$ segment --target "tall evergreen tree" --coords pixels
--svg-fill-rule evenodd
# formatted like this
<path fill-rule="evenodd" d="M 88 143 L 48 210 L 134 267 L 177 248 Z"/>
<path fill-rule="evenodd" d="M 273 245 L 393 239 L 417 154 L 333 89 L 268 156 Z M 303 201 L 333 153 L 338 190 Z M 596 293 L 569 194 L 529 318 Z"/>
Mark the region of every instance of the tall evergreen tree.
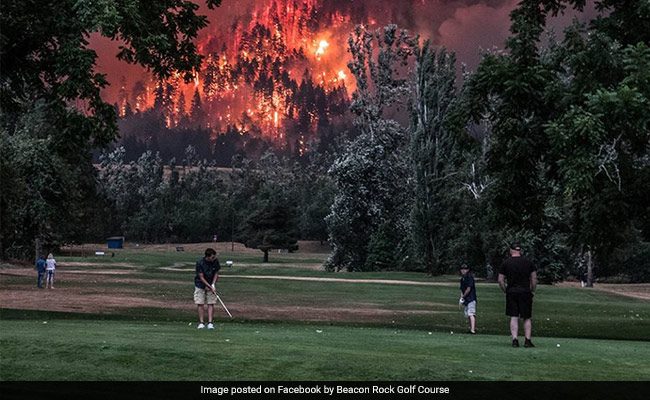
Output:
<path fill-rule="evenodd" d="M 443 255 L 450 237 L 446 234 L 450 229 L 452 209 L 450 202 L 454 193 L 458 193 L 458 160 L 460 155 L 457 146 L 459 131 L 465 126 L 462 120 L 459 124 L 451 118 L 456 104 L 455 65 L 455 58 L 453 54 L 448 54 L 443 47 L 437 54 L 427 40 L 422 47 L 415 47 L 415 81 L 412 101 L 410 105 L 411 113 L 411 132 L 409 153 L 413 171 L 413 207 L 411 215 L 412 235 L 417 256 L 431 273 L 437 274 L 444 271 Z"/>
<path fill-rule="evenodd" d="M 201 97 L 199 93 L 198 89 L 196 89 L 191 103 L 190 114 L 190 119 L 193 125 L 200 128 L 205 126 L 206 121 L 206 114 L 203 108 Z"/>
<path fill-rule="evenodd" d="M 186 127 L 189 121 L 186 109 L 187 109 L 186 104 L 185 96 L 183 91 L 180 91 L 179 97 L 176 109 L 177 118 L 178 124 L 182 127 Z"/>

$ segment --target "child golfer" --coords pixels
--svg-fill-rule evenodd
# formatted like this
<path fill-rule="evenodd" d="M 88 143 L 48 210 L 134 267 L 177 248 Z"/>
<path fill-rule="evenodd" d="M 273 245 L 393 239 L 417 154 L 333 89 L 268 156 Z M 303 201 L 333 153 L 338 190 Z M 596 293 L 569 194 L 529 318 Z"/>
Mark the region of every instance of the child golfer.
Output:
<path fill-rule="evenodd" d="M 460 282 L 461 297 L 459 302 L 464 306 L 464 314 L 466 318 L 469 318 L 470 322 L 470 327 L 469 334 L 475 334 L 476 322 L 476 289 L 473 275 L 469 272 L 469 268 L 467 265 L 463 264 L 460 269 L 462 276 Z"/>

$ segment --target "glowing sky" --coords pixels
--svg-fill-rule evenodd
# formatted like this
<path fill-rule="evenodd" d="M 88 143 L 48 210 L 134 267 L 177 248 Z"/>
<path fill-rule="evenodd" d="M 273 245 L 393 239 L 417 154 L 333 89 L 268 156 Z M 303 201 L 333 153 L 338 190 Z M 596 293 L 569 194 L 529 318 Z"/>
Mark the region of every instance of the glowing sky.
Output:
<path fill-rule="evenodd" d="M 388 23 L 393 23 L 425 38 L 430 38 L 437 46 L 444 46 L 449 50 L 456 52 L 458 61 L 466 64 L 470 71 L 476 68 L 480 60 L 481 49 L 503 48 L 505 40 L 509 34 L 509 14 L 516 6 L 519 0 L 335 0 L 308 0 L 319 5 L 323 13 L 334 12 L 352 16 L 351 30 L 358 21 L 354 19 L 364 18 L 371 23 L 371 27 L 378 28 Z M 122 76 L 126 76 L 128 86 L 143 76 L 143 68 L 116 61 L 117 44 L 96 35 L 91 38 L 91 45 L 99 54 L 97 70 L 107 74 L 111 86 L 104 91 L 104 97 L 110 101 L 115 101 L 119 89 L 118 84 Z M 212 11 L 202 5 L 199 12 L 209 17 L 210 25 L 200 33 L 199 40 L 203 41 L 216 32 L 227 32 L 235 21 L 248 21 L 256 8 L 266 0 L 223 0 L 222 6 Z M 558 32 L 577 14 L 573 13 L 548 21 Z M 347 36 L 342 36 L 329 41 L 334 45 L 345 46 Z M 595 15 L 593 9 L 577 16 L 581 19 Z"/>

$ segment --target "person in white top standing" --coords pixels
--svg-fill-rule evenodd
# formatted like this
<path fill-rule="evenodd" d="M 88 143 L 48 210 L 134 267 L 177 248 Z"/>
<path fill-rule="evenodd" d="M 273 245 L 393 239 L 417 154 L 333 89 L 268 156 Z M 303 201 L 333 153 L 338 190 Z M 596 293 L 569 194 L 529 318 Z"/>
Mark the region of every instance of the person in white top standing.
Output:
<path fill-rule="evenodd" d="M 54 289 L 54 279 L 56 263 L 55 259 L 54 259 L 52 254 L 51 253 L 47 255 L 46 264 L 46 289 L 48 286 L 52 289 Z"/>

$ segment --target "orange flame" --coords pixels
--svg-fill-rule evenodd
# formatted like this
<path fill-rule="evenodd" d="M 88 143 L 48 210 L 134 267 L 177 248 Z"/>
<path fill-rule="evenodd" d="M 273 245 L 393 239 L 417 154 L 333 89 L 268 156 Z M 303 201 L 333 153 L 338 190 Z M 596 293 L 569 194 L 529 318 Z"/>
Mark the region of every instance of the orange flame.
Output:
<path fill-rule="evenodd" d="M 316 54 L 317 58 L 320 59 L 320 55 L 324 55 L 325 49 L 325 48 L 329 47 L 329 43 L 325 40 L 321 40 L 319 44 L 319 46 L 315 54 Z"/>

